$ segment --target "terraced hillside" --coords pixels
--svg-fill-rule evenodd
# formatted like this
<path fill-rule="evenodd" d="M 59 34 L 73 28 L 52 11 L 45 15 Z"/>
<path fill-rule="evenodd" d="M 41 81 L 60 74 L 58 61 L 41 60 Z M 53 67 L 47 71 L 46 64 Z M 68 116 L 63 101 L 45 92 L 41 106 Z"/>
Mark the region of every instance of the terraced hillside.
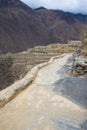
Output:
<path fill-rule="evenodd" d="M 38 52 L 34 50 L 35 51 L 23 53 L 13 54 L 0 55 L 0 60 L 1 62 L 4 61 L 4 66 L 5 67 L 0 67 L 0 90 L 1 90 L 7 87 L 13 83 L 17 80 L 23 78 L 27 72 L 31 70 L 32 68 L 33 67 L 38 64 L 41 63 L 43 63 L 47 61 L 53 56 L 59 55 L 58 54 L 55 50 L 54 54 L 52 51 L 48 53 L 44 52 L 39 50 Z M 6 63 L 7 60 L 5 59 L 9 59 L 10 58 L 13 60 L 13 64 L 12 65 L 9 69 L 8 71 L 8 65 L 6 65 L 7 61 Z M 5 72 L 3 70 L 4 68 Z M 5 82 L 2 81 L 7 81 Z M 10 62 L 9 60 L 8 62 Z M 2 64 L 0 65 L 2 66 Z"/>
<path fill-rule="evenodd" d="M 11 57 L 13 60 L 13 64 L 10 71 L 11 71 L 13 79 L 11 83 L 19 79 L 23 78 L 26 73 L 30 70 L 31 70 L 31 68 L 40 63 L 42 63 L 48 61 L 51 57 L 65 53 L 69 53 L 73 52 L 71 53 L 75 52 L 79 45 L 81 44 L 80 41 L 71 41 L 67 44 L 63 44 L 63 45 L 58 43 L 52 44 L 50 44 L 46 46 L 37 46 L 33 48 L 29 48 L 27 51 L 19 53 L 11 54 L 11 53 L 0 55 L 0 60 L 3 59 L 5 59 L 7 57 Z M 1 81 L 1 88 L 2 90 L 3 86 L 5 83 Z M 87 55 L 87 50 L 85 50 L 81 53 L 85 53 L 83 54 Z M 1 76 L 4 76 L 4 72 L 2 72 L 1 67 L 0 69 L 2 73 L 1 72 Z M 8 78 L 5 79 L 9 81 L 8 82 L 10 86 L 9 79 L 8 79 L 10 76 L 11 75 L 7 76 Z M 8 85 L 5 85 L 4 88 L 8 86 Z M 3 80 L 3 77 L 2 78 Z"/>

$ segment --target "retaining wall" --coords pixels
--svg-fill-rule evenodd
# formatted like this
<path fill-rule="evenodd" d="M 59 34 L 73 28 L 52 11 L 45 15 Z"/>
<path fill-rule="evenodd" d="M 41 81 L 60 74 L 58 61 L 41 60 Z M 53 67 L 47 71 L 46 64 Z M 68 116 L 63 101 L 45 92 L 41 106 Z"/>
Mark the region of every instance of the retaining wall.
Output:
<path fill-rule="evenodd" d="M 12 85 L 5 89 L 0 92 L 0 108 L 4 106 L 6 104 L 16 96 L 22 91 L 28 87 L 30 86 L 28 85 L 32 85 L 31 84 L 34 80 L 37 75 L 38 71 L 42 68 L 52 63 L 53 63 L 54 60 L 60 58 L 62 58 L 65 54 L 62 55 L 53 57 L 47 62 L 43 63 L 42 63 L 38 65 L 33 68 L 32 69 L 31 71 L 27 73 L 23 79 L 17 81 Z"/>

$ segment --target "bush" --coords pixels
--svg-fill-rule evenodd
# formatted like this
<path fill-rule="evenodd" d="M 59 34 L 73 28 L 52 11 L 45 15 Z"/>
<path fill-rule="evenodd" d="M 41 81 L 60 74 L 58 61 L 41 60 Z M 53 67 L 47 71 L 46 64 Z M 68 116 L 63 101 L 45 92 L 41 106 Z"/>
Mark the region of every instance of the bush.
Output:
<path fill-rule="evenodd" d="M 13 64 L 13 59 L 10 57 L 6 57 L 1 59 L 0 60 L 0 89 L 3 89 L 12 84 L 14 80 L 14 75 L 13 77 L 11 68 Z"/>

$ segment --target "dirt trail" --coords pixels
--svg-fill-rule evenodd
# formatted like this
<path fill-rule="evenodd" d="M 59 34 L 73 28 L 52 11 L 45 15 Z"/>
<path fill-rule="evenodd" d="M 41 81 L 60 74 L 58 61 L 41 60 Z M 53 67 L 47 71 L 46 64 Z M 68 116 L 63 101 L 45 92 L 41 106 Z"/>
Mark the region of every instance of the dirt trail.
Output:
<path fill-rule="evenodd" d="M 66 54 L 64 57 L 57 59 L 51 64 L 39 70 L 38 74 L 35 80 L 32 85 L 22 92 L 15 98 L 2 108 L 0 110 L 0 130 L 81 130 L 81 124 L 85 124 L 84 123 L 87 119 L 87 110 L 82 108 L 79 106 L 73 103 L 67 99 L 61 96 L 53 91 L 54 86 L 53 85 L 55 82 L 62 78 L 67 77 L 68 73 L 63 69 L 66 68 L 67 61 L 71 56 L 71 54 Z M 61 69 L 62 74 L 58 73 Z"/>

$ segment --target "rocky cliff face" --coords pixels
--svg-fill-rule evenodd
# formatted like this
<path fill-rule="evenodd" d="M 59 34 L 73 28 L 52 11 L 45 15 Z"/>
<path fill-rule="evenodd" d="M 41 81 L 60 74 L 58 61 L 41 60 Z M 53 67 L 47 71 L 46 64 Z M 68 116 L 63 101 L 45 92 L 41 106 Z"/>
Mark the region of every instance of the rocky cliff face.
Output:
<path fill-rule="evenodd" d="M 80 15 L 75 15 L 61 11 L 50 10 L 43 8 L 41 8 L 34 10 L 29 7 L 19 0 L 0 0 L 0 52 L 18 52 L 23 51 L 30 47 L 33 47 L 39 45 L 46 45 L 46 44 L 58 42 L 63 43 L 67 43 L 68 40 L 79 40 L 82 32 L 82 30 L 87 22 L 87 16 Z"/>

